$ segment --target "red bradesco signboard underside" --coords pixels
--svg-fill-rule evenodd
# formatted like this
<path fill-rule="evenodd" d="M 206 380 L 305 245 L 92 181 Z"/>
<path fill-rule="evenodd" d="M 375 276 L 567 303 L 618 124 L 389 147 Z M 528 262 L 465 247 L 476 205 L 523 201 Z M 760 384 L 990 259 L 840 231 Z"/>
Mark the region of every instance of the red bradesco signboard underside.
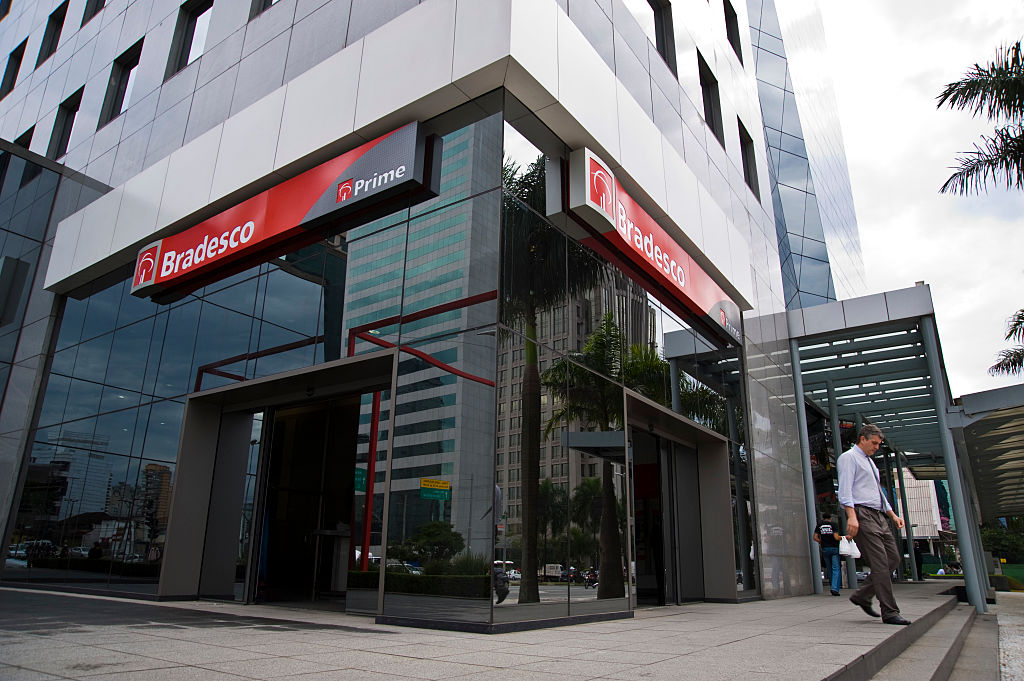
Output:
<path fill-rule="evenodd" d="M 417 123 L 413 123 L 360 146 L 236 205 L 184 231 L 147 245 L 138 254 L 131 293 L 138 296 L 148 296 L 172 290 L 185 291 L 241 268 L 232 266 L 253 264 L 279 254 L 283 249 L 317 237 L 308 230 L 318 220 L 366 204 L 371 197 L 381 200 L 422 186 L 424 179 L 424 142 Z"/>

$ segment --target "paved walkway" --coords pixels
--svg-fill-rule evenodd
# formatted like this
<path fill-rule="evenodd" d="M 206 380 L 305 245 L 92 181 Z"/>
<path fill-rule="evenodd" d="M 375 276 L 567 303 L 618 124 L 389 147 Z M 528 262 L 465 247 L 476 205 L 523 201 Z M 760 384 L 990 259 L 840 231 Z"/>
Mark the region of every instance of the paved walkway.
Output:
<path fill-rule="evenodd" d="M 633 619 L 495 635 L 416 629 L 375 624 L 370 618 L 268 606 L 244 606 L 227 603 L 162 603 L 0 588 L 0 680 L 84 679 L 118 681 L 227 681 L 286 678 L 290 681 L 406 681 L 410 678 L 437 680 L 459 677 L 459 681 L 582 681 L 599 678 L 620 681 L 713 681 L 736 679 L 747 681 L 818 681 L 843 668 L 900 630 L 868 617 L 846 600 L 825 594 L 743 604 L 696 604 L 640 610 Z M 912 619 L 931 611 L 947 598 L 937 593 L 949 585 L 935 583 L 895 586 L 904 615 Z"/>
<path fill-rule="evenodd" d="M 1006 592 L 999 592 L 997 600 L 998 604 L 994 609 L 997 613 L 999 629 L 1000 667 L 1002 681 L 1024 681 L 1024 593 Z"/>

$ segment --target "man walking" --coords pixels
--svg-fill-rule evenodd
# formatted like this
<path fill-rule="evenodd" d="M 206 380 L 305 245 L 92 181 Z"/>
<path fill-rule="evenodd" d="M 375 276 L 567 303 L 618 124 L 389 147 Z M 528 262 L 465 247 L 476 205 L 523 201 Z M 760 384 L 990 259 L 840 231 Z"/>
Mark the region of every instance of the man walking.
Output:
<path fill-rule="evenodd" d="M 893 595 L 891 573 L 899 567 L 901 560 L 894 537 L 886 520 L 887 515 L 902 530 L 905 522 L 895 513 L 882 491 L 879 481 L 879 472 L 871 458 L 883 441 L 882 431 L 876 426 L 869 424 L 861 427 L 857 443 L 839 457 L 837 464 L 839 483 L 839 500 L 847 515 L 847 537 L 855 537 L 863 558 L 871 567 L 871 573 L 862 587 L 850 597 L 850 601 L 873 617 L 881 616 L 883 623 L 907 626 L 911 622 L 902 617 Z M 878 597 L 881 615 L 871 606 L 874 595 Z"/>
<path fill-rule="evenodd" d="M 833 523 L 831 514 L 823 512 L 821 523 L 817 526 L 813 535 L 813 539 L 820 544 L 822 554 L 826 567 L 827 574 L 830 576 L 831 586 L 830 592 L 832 596 L 840 596 L 841 576 L 839 552 L 839 536 Z"/>

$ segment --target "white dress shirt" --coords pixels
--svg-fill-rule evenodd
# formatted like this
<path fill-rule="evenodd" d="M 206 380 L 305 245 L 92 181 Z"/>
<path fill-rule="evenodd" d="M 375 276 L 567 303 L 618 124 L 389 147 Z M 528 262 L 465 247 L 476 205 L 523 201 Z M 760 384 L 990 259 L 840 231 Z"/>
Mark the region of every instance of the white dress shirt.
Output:
<path fill-rule="evenodd" d="M 882 492 L 879 480 L 879 472 L 871 458 L 867 456 L 859 446 L 855 444 L 840 456 L 837 462 L 839 485 L 839 503 L 846 508 L 861 505 L 885 512 L 891 511 L 892 507 Z"/>

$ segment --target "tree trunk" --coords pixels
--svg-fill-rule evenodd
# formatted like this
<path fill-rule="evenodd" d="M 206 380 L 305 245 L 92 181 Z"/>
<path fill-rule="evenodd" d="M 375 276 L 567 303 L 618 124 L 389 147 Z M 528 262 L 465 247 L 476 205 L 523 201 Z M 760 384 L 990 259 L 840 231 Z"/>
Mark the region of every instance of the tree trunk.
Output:
<path fill-rule="evenodd" d="M 622 578 L 621 551 L 617 515 L 618 506 L 615 491 L 613 463 L 604 459 L 602 466 L 602 507 L 600 529 L 600 574 L 598 588 L 598 599 L 621 598 L 625 596 L 624 583 Z"/>
<path fill-rule="evenodd" d="M 522 541 L 523 563 L 519 594 L 519 603 L 539 602 L 538 569 L 538 498 L 541 420 L 541 390 L 536 343 L 530 338 L 536 338 L 536 313 L 532 310 L 525 319 L 524 366 L 522 384 L 521 468 L 522 525 Z"/>

